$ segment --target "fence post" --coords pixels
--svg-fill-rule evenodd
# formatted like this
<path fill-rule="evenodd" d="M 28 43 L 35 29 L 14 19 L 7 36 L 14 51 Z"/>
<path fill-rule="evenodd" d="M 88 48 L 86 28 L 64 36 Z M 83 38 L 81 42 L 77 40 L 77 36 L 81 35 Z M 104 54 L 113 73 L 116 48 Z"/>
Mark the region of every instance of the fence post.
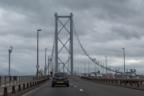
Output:
<path fill-rule="evenodd" d="M 21 85 L 19 83 L 18 87 L 18 91 L 21 91 Z"/>
<path fill-rule="evenodd" d="M 4 83 L 6 87 L 6 76 L 4 76 Z"/>
<path fill-rule="evenodd" d="M 7 87 L 4 87 L 4 91 L 3 96 L 8 96 L 8 94 Z"/>
<path fill-rule="evenodd" d="M 25 84 L 23 84 L 23 90 L 25 90 Z"/>
<path fill-rule="evenodd" d="M 27 88 L 29 88 L 29 83 L 27 83 Z"/>
<path fill-rule="evenodd" d="M 12 89 L 12 94 L 16 93 L 15 92 L 15 86 L 13 84 Z"/>

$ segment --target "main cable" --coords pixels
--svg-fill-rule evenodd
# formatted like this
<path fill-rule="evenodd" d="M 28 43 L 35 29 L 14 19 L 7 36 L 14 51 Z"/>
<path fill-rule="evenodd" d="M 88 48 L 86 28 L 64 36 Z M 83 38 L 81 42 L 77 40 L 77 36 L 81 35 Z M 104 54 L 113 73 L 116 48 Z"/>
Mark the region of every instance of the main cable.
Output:
<path fill-rule="evenodd" d="M 83 46 L 80 39 L 78 34 L 75 28 L 75 25 L 74 27 L 74 32 L 76 36 L 76 38 L 83 52 L 90 60 L 91 61 L 95 64 L 101 67 L 102 68 L 106 69 L 106 70 L 118 73 L 123 73 L 121 72 L 120 72 L 116 70 L 106 67 L 98 62 L 97 60 L 93 59 L 90 55 L 89 53 L 88 55 L 88 53 Z"/>

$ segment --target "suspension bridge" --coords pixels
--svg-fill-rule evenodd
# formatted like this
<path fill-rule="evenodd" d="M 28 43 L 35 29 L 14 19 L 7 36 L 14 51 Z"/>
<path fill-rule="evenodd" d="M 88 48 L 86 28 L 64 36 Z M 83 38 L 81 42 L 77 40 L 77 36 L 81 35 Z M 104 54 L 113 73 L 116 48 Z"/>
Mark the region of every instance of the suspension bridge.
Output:
<path fill-rule="evenodd" d="M 143 77 L 135 78 L 130 78 L 130 76 L 126 74 L 125 69 L 124 71 L 116 70 L 114 69 L 116 68 L 109 67 L 101 63 L 100 63 L 98 59 L 96 59 L 89 54 L 83 45 L 81 40 L 79 36 L 79 32 L 77 32 L 75 24 L 73 18 L 74 17 L 72 13 L 68 15 L 60 15 L 56 12 L 54 16 L 55 18 L 55 31 L 52 50 L 48 60 L 48 64 L 45 64 L 45 68 L 44 69 L 45 75 L 40 75 L 39 68 L 39 52 L 38 45 L 37 48 L 37 64 L 36 68 L 37 68 L 36 76 L 9 76 L 0 76 L 0 96 L 122 96 L 120 95 L 127 96 L 144 96 L 144 81 Z M 93 73 L 82 73 L 77 74 L 74 69 L 76 64 L 74 62 L 74 56 L 75 58 L 74 49 L 74 37 L 76 38 L 75 41 L 77 41 L 81 50 L 83 53 L 83 55 L 87 57 L 87 59 L 91 61 L 92 62 L 88 65 L 90 66 L 94 65 L 114 74 L 113 77 L 109 78 L 108 79 L 107 74 L 101 74 L 100 76 L 96 75 L 101 73 L 96 71 L 94 76 L 90 75 Z M 61 87 L 52 88 L 51 85 L 51 76 L 56 72 L 65 72 L 69 74 L 70 75 L 69 80 L 70 78 L 70 86 L 69 88 Z M 38 39 L 37 41 L 37 45 L 39 44 Z M 50 72 L 52 74 L 47 74 L 47 72 L 49 73 Z M 36 31 L 40 31 L 42 30 L 38 30 Z M 37 36 L 38 38 L 38 33 Z"/>

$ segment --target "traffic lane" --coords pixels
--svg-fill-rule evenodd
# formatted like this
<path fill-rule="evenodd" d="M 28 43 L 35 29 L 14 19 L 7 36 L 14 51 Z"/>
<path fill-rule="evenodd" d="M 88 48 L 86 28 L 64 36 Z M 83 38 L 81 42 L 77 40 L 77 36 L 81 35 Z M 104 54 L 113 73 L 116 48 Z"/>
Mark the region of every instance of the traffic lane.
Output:
<path fill-rule="evenodd" d="M 85 80 L 79 78 L 75 78 L 77 79 L 74 79 L 74 85 L 77 85 L 78 89 L 83 89 L 83 90 L 87 96 L 144 96 L 144 91 L 137 90 L 128 88 L 121 87 L 117 86 L 113 86 L 101 84 L 97 84 L 97 83 Z"/>
<path fill-rule="evenodd" d="M 47 82 L 46 84 L 36 91 L 28 95 L 29 96 L 86 96 L 85 93 L 81 92 L 81 90 L 80 90 L 76 87 L 75 86 L 77 85 L 74 85 L 72 80 L 70 80 L 70 87 L 60 86 L 55 87 L 51 87 L 51 81 Z"/>
<path fill-rule="evenodd" d="M 115 86 L 106 85 L 102 84 L 98 84 L 90 81 L 84 80 L 77 78 L 70 80 L 70 87 L 51 87 L 51 81 L 47 82 L 44 86 L 40 87 L 40 89 L 36 90 L 36 91 L 29 95 L 27 96 L 144 96 L 144 91 L 142 91 L 126 88 Z"/>

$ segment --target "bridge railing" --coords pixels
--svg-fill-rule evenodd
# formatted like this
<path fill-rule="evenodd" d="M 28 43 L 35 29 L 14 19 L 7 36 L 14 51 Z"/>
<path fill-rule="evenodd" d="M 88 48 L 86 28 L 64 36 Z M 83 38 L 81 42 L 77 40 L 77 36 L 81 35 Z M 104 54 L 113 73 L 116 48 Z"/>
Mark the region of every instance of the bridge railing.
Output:
<path fill-rule="evenodd" d="M 0 86 L 1 84 L 0 89 L 0 96 L 9 96 L 10 94 L 14 94 L 18 92 L 20 92 L 32 87 L 40 84 L 45 81 L 49 79 L 49 77 L 47 76 L 42 76 L 38 78 L 37 78 L 34 76 L 10 76 L 12 77 L 6 76 L 0 76 Z"/>
<path fill-rule="evenodd" d="M 26 82 L 29 81 L 37 79 L 35 77 L 35 76 L 0 76 L 0 87 L 8 86 L 22 82 Z"/>
<path fill-rule="evenodd" d="M 115 78 L 111 79 L 105 78 L 100 78 L 88 77 L 82 76 L 81 78 L 93 81 L 99 83 L 101 83 L 111 85 L 115 85 L 127 87 L 133 88 L 140 89 L 144 90 L 144 79 L 128 79 L 120 78 L 116 79 L 118 78 L 113 79 Z"/>

